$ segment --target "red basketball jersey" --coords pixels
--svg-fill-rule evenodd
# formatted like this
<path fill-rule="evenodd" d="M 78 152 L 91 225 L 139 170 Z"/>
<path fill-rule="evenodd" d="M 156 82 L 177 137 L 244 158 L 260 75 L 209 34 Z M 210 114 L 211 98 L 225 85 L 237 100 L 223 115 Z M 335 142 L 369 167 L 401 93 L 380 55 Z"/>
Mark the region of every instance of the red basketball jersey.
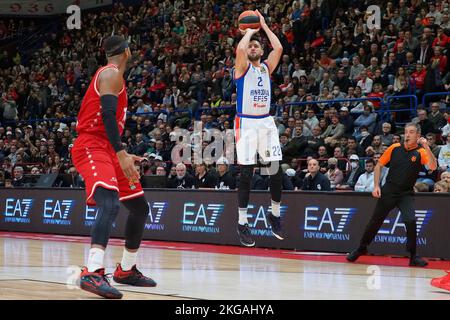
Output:
<path fill-rule="evenodd" d="M 95 74 L 93 79 L 90 84 L 83 99 L 79 113 L 76 129 L 79 135 L 85 133 L 94 134 L 100 138 L 108 139 L 106 133 L 103 122 L 101 113 L 102 106 L 101 108 L 100 96 L 97 83 L 98 75 L 107 68 L 118 68 L 114 65 L 110 64 L 103 67 L 99 68 Z M 122 135 L 124 128 L 126 117 L 127 106 L 128 104 L 127 94 L 124 81 L 122 90 L 120 92 L 118 98 L 118 102 L 116 116 L 120 135 Z"/>

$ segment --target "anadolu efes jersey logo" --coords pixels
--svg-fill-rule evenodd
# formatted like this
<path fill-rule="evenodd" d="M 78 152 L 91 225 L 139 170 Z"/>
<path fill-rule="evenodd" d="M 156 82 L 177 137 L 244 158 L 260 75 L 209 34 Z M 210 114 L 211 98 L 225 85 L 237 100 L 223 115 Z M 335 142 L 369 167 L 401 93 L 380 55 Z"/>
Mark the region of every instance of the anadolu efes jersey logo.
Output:
<path fill-rule="evenodd" d="M 272 206 L 256 206 L 252 204 L 249 204 L 248 207 L 247 217 L 249 222 L 249 226 L 251 227 L 250 231 L 252 235 L 256 236 L 260 236 L 273 237 L 271 227 L 267 220 L 267 215 L 272 213 Z M 283 217 L 287 211 L 287 205 L 280 205 L 280 216 Z"/>
<path fill-rule="evenodd" d="M 184 203 L 183 212 L 182 231 L 187 232 L 215 233 L 220 233 L 220 229 L 217 225 L 218 220 L 220 216 L 224 210 L 224 204 L 207 204 L 191 202 Z"/>
<path fill-rule="evenodd" d="M 305 219 L 303 228 L 304 232 L 304 239 L 316 239 L 331 240 L 350 241 L 350 234 L 345 232 L 348 225 L 356 212 L 356 208 L 332 208 L 312 206 L 305 207 Z"/>
<path fill-rule="evenodd" d="M 5 216 L 4 221 L 14 223 L 30 223 L 29 214 L 33 204 L 34 200 L 32 199 L 25 199 L 7 198 L 5 201 L 5 210 L 4 214 Z"/>
<path fill-rule="evenodd" d="M 383 224 L 375 238 L 374 241 L 380 243 L 406 244 L 407 240 L 406 233 L 406 227 L 401 218 L 401 213 L 402 212 L 398 211 L 393 218 L 389 218 L 385 219 Z M 415 210 L 416 221 L 417 227 L 417 245 L 427 245 L 427 239 L 424 235 L 425 227 L 431 219 L 432 215 L 432 210 Z"/>
<path fill-rule="evenodd" d="M 75 202 L 74 200 L 61 200 L 47 199 L 44 201 L 43 216 L 43 223 L 45 224 L 68 225 L 72 224 L 69 218 L 72 210 L 74 206 Z"/>
<path fill-rule="evenodd" d="M 147 222 L 145 225 L 145 229 L 148 230 L 158 230 L 162 231 L 165 229 L 165 225 L 161 223 L 161 219 L 162 217 L 165 213 L 168 206 L 168 202 L 154 202 L 153 205 L 149 202 L 148 201 L 149 209 L 149 210 Z"/>

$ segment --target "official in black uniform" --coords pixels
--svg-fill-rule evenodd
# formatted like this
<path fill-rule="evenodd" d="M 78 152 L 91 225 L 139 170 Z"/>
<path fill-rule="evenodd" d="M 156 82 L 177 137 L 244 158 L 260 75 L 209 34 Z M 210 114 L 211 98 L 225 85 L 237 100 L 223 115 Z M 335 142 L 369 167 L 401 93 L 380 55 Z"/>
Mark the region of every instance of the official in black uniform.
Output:
<path fill-rule="evenodd" d="M 303 183 L 302 190 L 319 191 L 331 191 L 330 180 L 323 174 L 319 171 L 320 167 L 319 168 L 319 163 L 316 159 L 312 159 L 308 161 L 308 172 L 304 178 Z"/>
<path fill-rule="evenodd" d="M 351 262 L 355 261 L 362 255 L 367 254 L 367 247 L 373 240 L 390 211 L 396 207 L 401 211 L 402 219 L 406 226 L 407 231 L 407 249 L 410 254 L 410 266 L 424 267 L 429 263 L 416 255 L 416 250 L 417 234 L 415 212 L 414 207 L 413 188 L 418 176 L 424 165 L 430 170 L 436 170 L 437 166 L 436 160 L 429 146 L 426 138 L 420 136 L 420 126 L 416 124 L 410 123 L 405 126 L 405 140 L 404 144 L 396 143 L 390 146 L 384 153 L 379 160 L 375 168 L 374 181 L 375 187 L 372 196 L 378 199 L 373 215 L 367 226 L 360 242 L 359 247 L 347 256 L 347 260 Z M 390 166 L 385 185 L 380 190 L 380 178 L 382 166 Z"/>

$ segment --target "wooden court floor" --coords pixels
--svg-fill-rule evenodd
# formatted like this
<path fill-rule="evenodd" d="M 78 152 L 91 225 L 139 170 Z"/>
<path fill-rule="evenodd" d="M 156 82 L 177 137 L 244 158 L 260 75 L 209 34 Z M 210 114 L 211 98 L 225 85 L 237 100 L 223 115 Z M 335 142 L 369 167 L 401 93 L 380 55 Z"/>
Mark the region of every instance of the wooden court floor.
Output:
<path fill-rule="evenodd" d="M 138 257 L 138 266 L 143 273 L 154 278 L 158 283 L 157 288 L 135 288 L 130 286 L 116 285 L 124 294 L 124 299 L 230 299 L 234 300 L 247 299 L 253 300 L 280 299 L 409 299 L 450 300 L 450 292 L 441 291 L 429 285 L 431 278 L 443 275 L 442 269 L 447 267 L 449 263 L 431 263 L 430 268 L 422 269 L 406 267 L 406 259 L 386 260 L 379 258 L 362 259 L 362 263 L 354 264 L 345 263 L 344 255 L 309 257 L 279 250 L 254 249 L 181 243 L 145 242 Z M 89 247 L 89 238 L 78 237 L 14 235 L 0 232 L 0 299 L 102 299 L 76 288 L 76 279 L 88 253 Z M 107 272 L 113 272 L 116 262 L 120 261 L 122 249 L 120 240 L 112 240 L 108 248 L 105 258 Z"/>

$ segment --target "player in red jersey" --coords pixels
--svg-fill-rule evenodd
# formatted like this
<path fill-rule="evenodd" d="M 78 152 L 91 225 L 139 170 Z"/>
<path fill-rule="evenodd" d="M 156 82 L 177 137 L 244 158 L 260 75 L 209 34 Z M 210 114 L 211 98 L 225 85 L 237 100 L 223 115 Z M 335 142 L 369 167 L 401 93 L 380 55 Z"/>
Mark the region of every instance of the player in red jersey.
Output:
<path fill-rule="evenodd" d="M 139 175 L 135 167 L 135 162 L 143 159 L 125 152 L 120 138 L 124 128 L 127 106 L 127 95 L 123 77 L 128 59 L 132 56 L 126 40 L 119 36 L 111 36 L 104 41 L 104 49 L 108 59 L 108 64 L 97 71 L 83 99 L 80 111 L 78 115 L 77 129 L 78 137 L 75 142 L 72 152 L 73 161 L 77 169 L 85 180 L 88 205 L 96 205 L 98 209 L 97 216 L 91 232 L 91 245 L 87 265 L 82 270 L 80 278 L 80 287 L 85 290 L 99 295 L 106 298 L 122 298 L 122 293 L 115 288 L 111 286 L 105 274 L 104 261 L 104 254 L 109 239 L 112 226 L 118 213 L 121 200 L 130 213 L 125 228 L 125 246 L 121 263 L 118 264 L 113 276 L 114 282 L 131 285 L 151 287 L 156 286 L 155 282 L 138 271 L 135 264 L 137 252 L 141 242 L 146 219 L 148 215 L 149 208 L 139 181 Z"/>

